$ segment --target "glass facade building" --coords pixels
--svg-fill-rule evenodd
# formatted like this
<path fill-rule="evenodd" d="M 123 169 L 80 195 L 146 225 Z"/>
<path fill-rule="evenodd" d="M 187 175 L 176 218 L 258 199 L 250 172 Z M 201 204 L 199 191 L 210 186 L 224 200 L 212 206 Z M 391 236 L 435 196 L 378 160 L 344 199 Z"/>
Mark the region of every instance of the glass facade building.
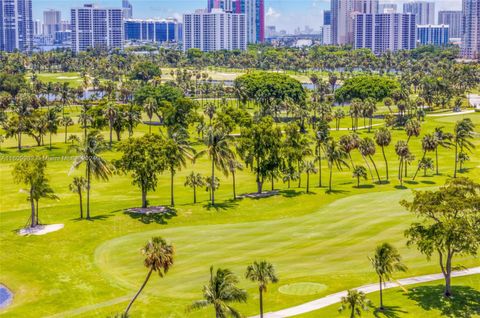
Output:
<path fill-rule="evenodd" d="M 449 42 L 449 25 L 417 25 L 417 37 L 419 44 L 423 45 L 446 46 Z"/>
<path fill-rule="evenodd" d="M 33 41 L 33 31 L 34 33 L 32 14 L 32 0 L 0 0 L 0 50 L 3 51 L 12 52 L 16 50 L 23 51 L 29 51 L 32 49 Z"/>
<path fill-rule="evenodd" d="M 145 20 L 135 19 L 124 20 L 124 28 L 125 40 L 130 41 L 164 42 L 180 42 L 182 35 L 182 24 L 173 19 L 149 19 Z"/>

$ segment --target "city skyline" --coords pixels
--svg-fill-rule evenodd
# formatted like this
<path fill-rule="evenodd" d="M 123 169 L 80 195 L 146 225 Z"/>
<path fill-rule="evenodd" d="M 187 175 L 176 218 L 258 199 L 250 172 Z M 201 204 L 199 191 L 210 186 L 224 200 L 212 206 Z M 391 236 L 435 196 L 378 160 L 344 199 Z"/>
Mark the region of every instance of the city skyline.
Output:
<path fill-rule="evenodd" d="M 265 7 L 266 25 L 276 25 L 278 30 L 283 29 L 292 32 L 295 28 L 309 25 L 317 31 L 322 23 L 322 10 L 330 10 L 330 0 L 265 0 Z M 184 13 L 192 13 L 197 9 L 207 8 L 207 0 L 181 0 L 177 1 L 161 0 L 129 0 L 134 8 L 134 18 L 163 18 L 172 17 L 181 20 Z M 70 15 L 70 8 L 81 6 L 86 3 L 94 3 L 106 7 L 121 7 L 122 0 L 99 0 L 93 1 L 73 0 L 67 2 L 63 0 L 33 0 L 33 11 L 34 19 L 42 20 L 43 11 L 52 8 L 62 11 L 62 19 L 69 19 Z M 461 10 L 461 0 L 435 0 L 436 12 L 443 10 Z M 402 4 L 409 1 L 379 1 L 382 3 L 398 3 L 400 9 Z M 300 25 L 298 21 L 302 21 Z"/>

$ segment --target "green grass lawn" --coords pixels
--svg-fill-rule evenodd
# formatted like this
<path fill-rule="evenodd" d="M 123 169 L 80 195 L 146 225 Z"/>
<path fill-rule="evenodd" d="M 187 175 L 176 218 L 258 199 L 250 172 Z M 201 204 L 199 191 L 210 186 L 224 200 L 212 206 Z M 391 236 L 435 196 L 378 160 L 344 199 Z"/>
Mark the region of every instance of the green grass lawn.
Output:
<path fill-rule="evenodd" d="M 82 85 L 82 78 L 79 72 L 69 72 L 53 73 L 49 73 L 43 72 L 45 73 L 37 73 L 36 75 L 38 79 L 42 82 L 46 83 L 51 82 L 56 83 L 54 82 L 63 83 L 69 83 L 71 87 L 78 87 Z"/>
<path fill-rule="evenodd" d="M 312 194 L 305 194 L 305 175 L 300 189 L 277 182 L 276 187 L 282 191 L 279 196 L 257 200 L 249 199 L 231 201 L 231 178 L 221 177 L 221 186 L 217 196 L 219 205 L 215 209 L 208 206 L 208 195 L 203 189 L 199 194 L 199 204 L 192 205 L 192 191 L 183 187 L 185 176 L 193 170 L 207 175 L 209 161 L 204 158 L 182 170 L 175 176 L 176 215 L 168 218 L 135 218 L 124 213 L 124 209 L 140 205 L 140 193 L 127 176 L 114 175 L 109 182 L 94 181 L 92 185 L 92 222 L 78 220 L 78 198 L 67 190 L 73 177 L 84 170 L 68 175 L 72 158 L 48 162 L 48 177 L 60 201 L 40 200 L 40 220 L 46 224 L 64 223 L 65 229 L 42 236 L 20 237 L 14 231 L 26 225 L 29 213 L 25 194 L 18 191 L 23 187 L 12 183 L 11 171 L 14 163 L 4 156 L 16 155 L 16 140 L 10 139 L 2 145 L 0 168 L 0 242 L 0 281 L 15 293 L 12 305 L 0 312 L 2 317 L 101 317 L 123 310 L 129 298 L 141 284 L 146 274 L 140 249 L 151 236 L 160 235 L 176 246 L 176 263 L 165 278 L 153 277 L 131 311 L 132 317 L 212 317 L 211 309 L 186 314 L 185 307 L 202 296 L 202 287 L 208 279 L 210 265 L 230 268 L 241 277 L 241 286 L 247 289 L 250 295 L 248 303 L 236 306 L 245 316 L 256 314 L 258 298 L 255 286 L 243 279 L 245 267 L 255 260 L 267 259 L 276 266 L 281 282 L 270 288 L 266 298 L 266 312 L 296 305 L 339 291 L 377 281 L 368 260 L 376 245 L 385 241 L 392 243 L 399 249 L 410 270 L 397 278 L 440 272 L 435 259 L 429 262 L 413 248 L 406 248 L 403 232 L 415 218 L 398 205 L 399 200 L 411 197 L 411 189 L 439 187 L 453 173 L 453 156 L 450 150 L 440 149 L 440 176 L 429 175 L 407 183 L 405 189 L 400 189 L 395 177 L 398 162 L 392 146 L 398 139 L 406 139 L 404 131 L 394 129 L 392 145 L 387 150 L 391 179 L 389 184 L 378 185 L 366 180 L 362 188 L 357 189 L 349 171 L 334 172 L 334 193 L 326 193 L 326 188 L 317 188 L 318 174 L 311 177 Z M 439 309 L 424 309 L 417 298 L 411 299 L 395 290 L 386 293 L 386 304 L 400 307 L 399 317 L 438 317 Z M 422 127 L 422 136 L 440 125 L 450 132 L 455 122 L 463 117 L 470 117 L 480 127 L 480 113 L 456 116 L 428 118 Z M 281 287 L 293 283 L 315 283 L 326 285 L 314 295 L 291 295 L 280 292 Z M 157 191 L 148 195 L 152 205 L 169 203 L 169 175 L 162 175 Z M 61 129 L 53 138 L 54 148 L 50 153 L 46 146 L 36 149 L 52 156 L 68 156 Z M 253 174 L 249 170 L 238 173 L 238 193 L 255 192 L 255 186 Z M 464 175 L 480 181 L 480 153 L 475 149 Z M 469 286 L 480 293 L 480 280 L 478 276 L 453 280 L 455 284 Z M 459 257 L 454 262 L 468 267 L 480 265 L 479 258 Z M 418 160 L 421 155 L 421 137 L 410 140 L 411 147 Z M 307 317 L 338 316 L 335 306 L 320 312 Z M 375 158 L 381 176 L 386 172 L 381 153 L 378 148 Z M 146 124 L 137 128 L 137 136 L 149 130 Z M 118 153 L 108 151 L 104 157 L 111 159 L 118 157 Z M 76 125 L 68 130 L 81 135 L 81 130 Z M 364 164 L 357 152 L 353 159 L 358 164 Z M 24 137 L 25 145 L 34 146 L 33 140 Z M 328 170 L 324 167 L 322 174 L 326 186 Z M 373 133 L 362 130 L 360 135 L 372 137 Z M 331 131 L 333 136 L 338 137 L 346 132 Z M 480 148 L 480 138 L 473 141 Z M 376 294 L 369 297 L 376 301 Z"/>

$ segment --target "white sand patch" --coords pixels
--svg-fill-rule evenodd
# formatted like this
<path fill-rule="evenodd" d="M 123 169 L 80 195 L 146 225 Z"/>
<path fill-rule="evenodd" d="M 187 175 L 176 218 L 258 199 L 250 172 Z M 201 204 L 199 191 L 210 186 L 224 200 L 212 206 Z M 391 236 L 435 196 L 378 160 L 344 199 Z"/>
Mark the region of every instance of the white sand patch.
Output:
<path fill-rule="evenodd" d="M 53 224 L 51 225 L 39 225 L 35 227 L 30 227 L 19 230 L 18 234 L 22 236 L 31 235 L 44 235 L 53 232 L 57 231 L 64 228 L 64 224 Z"/>

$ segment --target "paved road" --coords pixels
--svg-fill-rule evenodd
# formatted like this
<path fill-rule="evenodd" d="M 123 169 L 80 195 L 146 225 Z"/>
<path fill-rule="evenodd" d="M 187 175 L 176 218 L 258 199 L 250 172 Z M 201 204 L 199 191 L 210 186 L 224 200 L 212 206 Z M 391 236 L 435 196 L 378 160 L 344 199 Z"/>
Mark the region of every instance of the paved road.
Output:
<path fill-rule="evenodd" d="M 427 115 L 427 117 L 438 117 L 455 116 L 468 114 L 475 113 L 475 111 L 473 110 L 464 110 L 466 111 L 456 112 L 449 113 L 431 114 Z"/>
<path fill-rule="evenodd" d="M 264 318 L 279 318 L 290 317 L 314 311 L 340 302 L 342 297 L 347 296 L 347 291 L 343 291 L 338 293 L 332 294 L 316 300 L 297 306 L 274 312 L 264 314 Z M 442 274 L 433 274 L 431 275 L 427 275 L 397 280 L 403 286 L 445 279 Z M 480 274 L 480 267 L 472 268 L 461 271 L 452 272 L 452 277 L 459 277 L 471 275 Z M 358 290 L 367 294 L 378 291 L 379 287 L 378 283 L 367 285 L 356 288 Z M 385 289 L 393 288 L 400 286 L 394 282 L 388 282 L 384 288 Z M 254 318 L 259 318 L 259 316 L 255 316 Z"/>

